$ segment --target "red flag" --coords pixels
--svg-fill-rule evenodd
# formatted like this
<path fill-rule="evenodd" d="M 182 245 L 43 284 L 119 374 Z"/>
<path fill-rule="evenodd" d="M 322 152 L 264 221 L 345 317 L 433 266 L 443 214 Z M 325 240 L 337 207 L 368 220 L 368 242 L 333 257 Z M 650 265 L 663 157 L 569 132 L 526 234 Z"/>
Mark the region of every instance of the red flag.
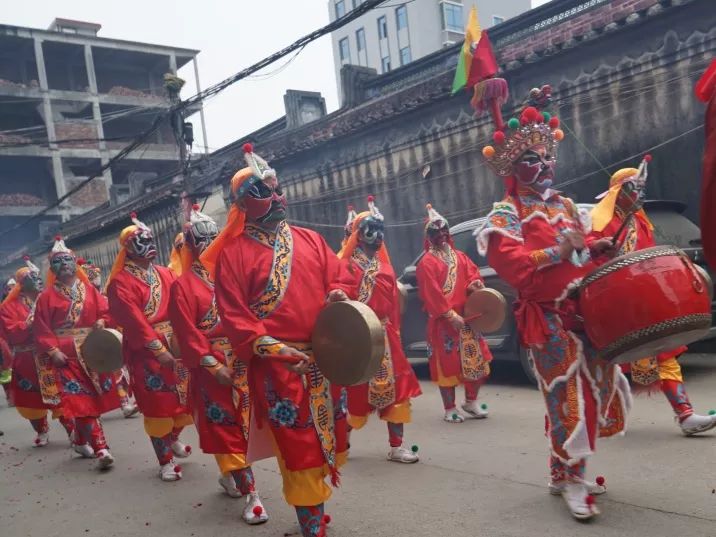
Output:
<path fill-rule="evenodd" d="M 487 31 L 483 30 L 479 41 L 476 46 L 472 59 L 469 77 L 466 85 L 469 88 L 486 79 L 494 77 L 498 71 L 498 65 L 494 55 L 491 43 Z"/>
<path fill-rule="evenodd" d="M 703 166 L 700 213 L 700 223 L 704 255 L 710 267 L 716 271 L 716 61 L 715 59 L 697 84 L 696 92 L 699 99 L 709 103 L 706 111 L 705 130 L 706 135 Z"/>

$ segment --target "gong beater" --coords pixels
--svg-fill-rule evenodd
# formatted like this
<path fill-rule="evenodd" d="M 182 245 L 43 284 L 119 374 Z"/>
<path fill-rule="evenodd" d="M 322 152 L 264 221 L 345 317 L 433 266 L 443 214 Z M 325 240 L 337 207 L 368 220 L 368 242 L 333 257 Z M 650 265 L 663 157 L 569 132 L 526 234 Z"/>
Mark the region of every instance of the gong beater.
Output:
<path fill-rule="evenodd" d="M 120 369 L 123 365 L 122 348 L 122 335 L 119 331 L 109 328 L 95 329 L 87 336 L 81 347 L 82 357 L 90 368 L 97 373 L 109 373 Z"/>
<path fill-rule="evenodd" d="M 503 295 L 499 291 L 489 288 L 482 288 L 471 293 L 468 297 L 465 306 L 465 321 L 475 333 L 491 333 L 497 331 L 502 325 L 505 319 L 506 313 L 506 301 Z"/>
<path fill-rule="evenodd" d="M 380 321 L 370 307 L 358 301 L 342 301 L 327 305 L 319 314 L 313 332 L 312 345 L 315 362 L 322 373 L 332 383 L 347 386 L 368 382 L 377 373 L 385 352 L 385 331 Z"/>

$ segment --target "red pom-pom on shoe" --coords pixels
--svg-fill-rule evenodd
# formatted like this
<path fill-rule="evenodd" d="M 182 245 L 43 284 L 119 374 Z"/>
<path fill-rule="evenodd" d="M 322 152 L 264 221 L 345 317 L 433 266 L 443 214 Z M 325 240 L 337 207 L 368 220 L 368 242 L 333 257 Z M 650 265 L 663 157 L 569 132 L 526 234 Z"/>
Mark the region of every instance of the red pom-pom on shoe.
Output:
<path fill-rule="evenodd" d="M 595 498 L 594 496 L 590 494 L 591 495 L 587 495 L 585 499 L 585 503 L 590 506 L 594 505 L 596 502 Z"/>
<path fill-rule="evenodd" d="M 36 438 L 34 442 L 37 445 L 39 445 L 41 442 L 39 438 Z"/>
<path fill-rule="evenodd" d="M 651 154 L 646 154 L 643 159 L 645 161 L 648 163 L 652 161 L 652 157 Z"/>
<path fill-rule="evenodd" d="M 548 124 L 550 128 L 554 129 L 558 128 L 560 124 L 560 120 L 556 117 L 551 117 L 548 123 Z"/>
<path fill-rule="evenodd" d="M 505 136 L 504 132 L 500 131 L 496 131 L 493 135 L 493 141 L 497 144 L 503 144 L 505 140 Z"/>
<path fill-rule="evenodd" d="M 326 514 L 323 519 L 325 524 L 327 525 L 331 523 L 331 519 L 332 520 L 330 515 Z"/>
<path fill-rule="evenodd" d="M 176 465 L 173 469 L 176 474 L 181 473 L 182 469 L 180 465 Z"/>
<path fill-rule="evenodd" d="M 596 484 L 600 486 L 603 486 L 605 483 L 605 478 L 602 476 L 597 476 L 596 479 Z"/>
<path fill-rule="evenodd" d="M 258 505 L 253 508 L 252 512 L 255 516 L 259 517 L 263 513 L 263 509 L 262 506 Z"/>
<path fill-rule="evenodd" d="M 244 144 L 243 145 L 243 149 L 244 153 L 253 153 L 253 145 L 250 143 L 246 143 Z"/>

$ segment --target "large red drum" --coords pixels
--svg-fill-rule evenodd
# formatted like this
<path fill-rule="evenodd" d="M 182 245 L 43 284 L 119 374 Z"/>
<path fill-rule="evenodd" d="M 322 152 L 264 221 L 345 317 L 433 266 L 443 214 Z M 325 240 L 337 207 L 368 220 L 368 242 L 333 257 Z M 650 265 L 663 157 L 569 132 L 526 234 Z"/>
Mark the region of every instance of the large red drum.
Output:
<path fill-rule="evenodd" d="M 661 353 L 698 340 L 706 334 L 711 326 L 711 285 L 683 251 L 673 246 L 657 246 L 618 257 L 592 271 L 580 282 L 579 303 L 587 336 L 602 357 L 615 363 L 625 363 Z"/>

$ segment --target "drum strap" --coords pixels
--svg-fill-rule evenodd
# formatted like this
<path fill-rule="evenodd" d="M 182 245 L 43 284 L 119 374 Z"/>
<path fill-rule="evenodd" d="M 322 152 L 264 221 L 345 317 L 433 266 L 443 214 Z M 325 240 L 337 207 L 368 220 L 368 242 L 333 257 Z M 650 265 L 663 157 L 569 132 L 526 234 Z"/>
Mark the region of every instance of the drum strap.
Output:
<path fill-rule="evenodd" d="M 101 384 L 99 375 L 87 365 L 82 354 L 81 347 L 88 335 L 92 332 L 92 328 L 62 328 L 54 331 L 58 337 L 69 337 L 73 338 L 77 359 L 83 370 L 90 380 L 98 395 L 102 394 Z"/>
<path fill-rule="evenodd" d="M 175 360 L 175 366 L 174 370 L 176 378 L 176 382 L 175 389 L 181 405 L 186 405 L 188 401 L 189 371 L 181 360 Z M 173 336 L 173 329 L 171 324 L 168 320 L 151 325 L 157 334 L 164 337 L 169 347 L 171 348 L 170 341 Z"/>
<path fill-rule="evenodd" d="M 240 411 L 242 418 L 241 427 L 244 438 L 248 441 L 250 420 L 250 394 L 248 374 L 248 369 L 245 363 L 237 359 L 230 342 L 227 337 L 209 338 L 212 350 L 223 355 L 225 359 L 227 367 L 232 371 L 233 382 L 232 398 L 235 410 Z"/>

